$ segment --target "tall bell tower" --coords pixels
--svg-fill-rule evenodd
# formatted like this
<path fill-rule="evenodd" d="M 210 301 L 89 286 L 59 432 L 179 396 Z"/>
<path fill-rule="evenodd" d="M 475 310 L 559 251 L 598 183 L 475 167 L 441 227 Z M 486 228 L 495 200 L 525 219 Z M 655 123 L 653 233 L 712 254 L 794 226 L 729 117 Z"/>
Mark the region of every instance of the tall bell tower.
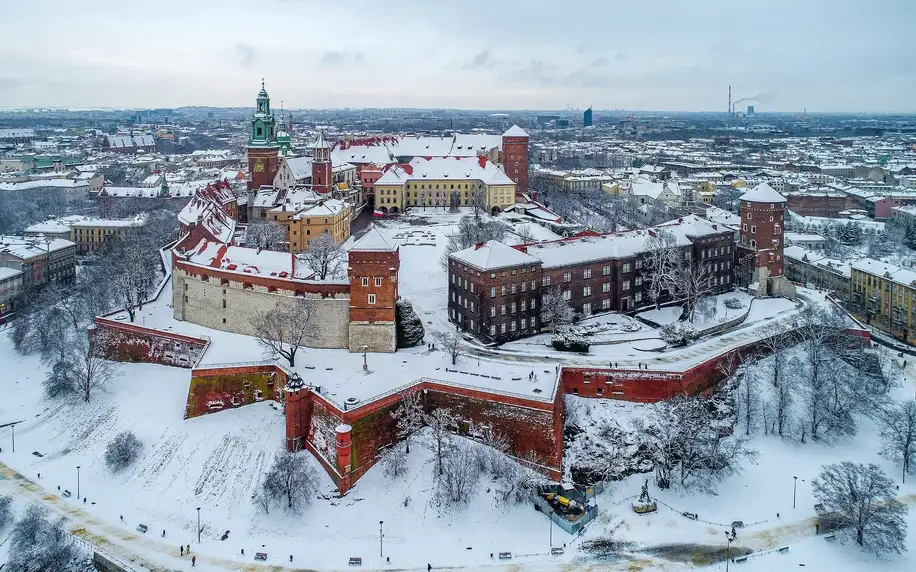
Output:
<path fill-rule="evenodd" d="M 276 136 L 276 125 L 275 118 L 270 109 L 270 100 L 262 80 L 262 86 L 256 101 L 256 109 L 251 120 L 251 128 L 247 150 L 249 166 L 249 173 L 248 190 L 256 190 L 262 186 L 271 186 L 279 166 L 279 146 Z"/>
<path fill-rule="evenodd" d="M 323 132 L 319 132 L 318 137 L 313 147 L 312 174 L 312 186 L 315 191 L 325 195 L 333 189 L 333 173 L 331 155 L 331 148 L 324 138 Z"/>

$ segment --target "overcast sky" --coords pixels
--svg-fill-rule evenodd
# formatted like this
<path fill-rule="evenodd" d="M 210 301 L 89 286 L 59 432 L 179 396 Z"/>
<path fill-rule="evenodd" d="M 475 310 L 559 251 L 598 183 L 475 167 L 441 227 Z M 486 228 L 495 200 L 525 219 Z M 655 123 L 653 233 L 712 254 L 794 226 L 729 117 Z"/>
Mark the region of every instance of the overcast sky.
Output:
<path fill-rule="evenodd" d="M 0 46 L 0 107 L 52 106 L 103 107 L 251 106 L 263 75 L 276 108 L 282 99 L 287 108 L 370 107 L 441 107 L 487 109 L 555 109 L 567 107 L 648 110 L 725 111 L 729 83 L 735 100 L 754 97 L 758 111 L 916 111 L 916 43 L 912 37 L 916 15 L 916 0 L 322 0 L 86 0 L 0 0 L 4 31 Z"/>

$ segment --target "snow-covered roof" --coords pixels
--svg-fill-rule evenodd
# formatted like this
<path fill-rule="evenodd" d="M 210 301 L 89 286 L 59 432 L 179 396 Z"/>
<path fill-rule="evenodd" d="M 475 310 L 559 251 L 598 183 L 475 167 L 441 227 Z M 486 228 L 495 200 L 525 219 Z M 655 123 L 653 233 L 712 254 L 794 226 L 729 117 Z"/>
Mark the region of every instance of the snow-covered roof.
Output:
<path fill-rule="evenodd" d="M 602 260 L 631 258 L 648 251 L 647 241 L 659 230 L 667 231 L 675 237 L 677 246 L 689 246 L 695 238 L 733 232 L 725 227 L 693 215 L 685 217 L 659 225 L 650 229 L 632 230 L 608 234 L 571 237 L 559 240 L 529 245 L 525 248 L 529 254 L 541 260 L 544 268 L 556 268 Z"/>
<path fill-rule="evenodd" d="M 294 180 L 299 181 L 312 177 L 313 157 L 297 157 L 284 159 L 286 163 L 293 175 Z M 350 169 L 355 169 L 356 166 L 343 160 L 338 156 L 332 155 L 331 159 L 332 167 L 332 172 L 336 173 Z"/>
<path fill-rule="evenodd" d="M 4 236 L 0 234 L 0 253 L 5 253 L 21 259 L 30 259 L 35 257 L 44 255 L 71 247 L 75 247 L 75 243 L 65 239 L 55 238 L 49 241 L 44 237 Z"/>
<path fill-rule="evenodd" d="M 384 236 L 373 224 L 366 233 L 354 243 L 350 251 L 395 251 L 398 247 L 397 243 Z"/>
<path fill-rule="evenodd" d="M 128 135 L 121 134 L 119 135 L 110 135 L 106 137 L 109 148 L 122 148 L 145 147 L 155 147 L 155 141 L 153 136 L 148 134 Z"/>
<path fill-rule="evenodd" d="M 896 283 L 904 285 L 912 288 L 916 288 L 916 272 L 894 265 L 886 263 L 870 258 L 864 258 L 852 263 L 852 268 L 859 271 L 888 279 Z"/>
<path fill-rule="evenodd" d="M 23 275 L 23 271 L 15 269 L 6 267 L 0 267 L 0 282 L 15 278 L 15 277 Z"/>
<path fill-rule="evenodd" d="M 50 179 L 45 179 L 12 183 L 6 182 L 0 182 L 0 190 L 18 191 L 35 189 L 50 188 L 78 189 L 83 188 L 88 189 L 89 183 L 84 180 L 80 180 L 60 178 L 54 178 Z"/>
<path fill-rule="evenodd" d="M 319 217 L 326 216 L 335 216 L 346 210 L 349 206 L 344 201 L 337 199 L 329 199 L 321 202 L 296 214 L 296 218 L 315 216 Z"/>
<path fill-rule="evenodd" d="M 491 240 L 453 253 L 449 257 L 482 270 L 487 271 L 511 267 L 539 264 L 538 259 L 517 249 L 498 241 Z"/>
<path fill-rule="evenodd" d="M 392 166 L 376 181 L 376 185 L 394 184 L 398 185 L 408 182 L 420 182 L 427 180 L 480 181 L 489 185 L 515 185 L 514 181 L 504 172 L 501 166 L 491 162 L 485 157 L 416 157 L 406 166 Z"/>
<path fill-rule="evenodd" d="M 739 199 L 741 201 L 759 203 L 786 203 L 786 198 L 765 182 L 759 184 L 749 191 L 743 194 Z"/>
<path fill-rule="evenodd" d="M 526 132 L 516 124 L 511 127 L 505 132 L 503 133 L 503 137 L 529 137 L 528 133 Z"/>
<path fill-rule="evenodd" d="M 313 146 L 313 149 L 326 149 L 330 148 L 330 146 L 325 139 L 323 131 L 319 131 L 318 137 Z"/>
<path fill-rule="evenodd" d="M 633 196 L 645 196 L 655 200 L 667 190 L 677 196 L 681 196 L 681 191 L 678 183 L 673 181 L 655 182 L 640 181 L 633 183 L 630 191 Z"/>
<path fill-rule="evenodd" d="M 0 139 L 27 138 L 33 138 L 37 136 L 33 128 L 14 128 L 12 129 L 0 129 Z"/>
<path fill-rule="evenodd" d="M 203 240 L 189 252 L 189 261 L 195 264 L 241 273 L 284 278 L 292 277 L 295 257 L 291 253 L 235 246 L 229 246 L 215 242 Z"/>
<path fill-rule="evenodd" d="M 25 229 L 25 232 L 32 234 L 44 233 L 51 234 L 67 232 L 72 228 L 122 228 L 134 226 L 142 226 L 145 222 L 145 216 L 143 215 L 128 219 L 109 219 L 92 217 L 80 215 L 72 215 L 53 219 L 31 225 Z"/>

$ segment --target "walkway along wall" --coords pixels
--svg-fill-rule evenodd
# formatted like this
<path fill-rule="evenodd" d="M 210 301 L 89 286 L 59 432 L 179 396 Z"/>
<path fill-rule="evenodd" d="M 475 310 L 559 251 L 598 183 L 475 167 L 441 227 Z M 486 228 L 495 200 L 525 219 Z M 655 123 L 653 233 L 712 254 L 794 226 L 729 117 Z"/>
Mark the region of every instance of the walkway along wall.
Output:
<path fill-rule="evenodd" d="M 94 326 L 90 329 L 89 334 L 100 345 L 106 356 L 113 361 L 151 363 L 176 367 L 193 368 L 203 356 L 211 341 L 207 338 L 196 338 L 128 323 L 124 323 L 103 317 L 96 317 Z"/>

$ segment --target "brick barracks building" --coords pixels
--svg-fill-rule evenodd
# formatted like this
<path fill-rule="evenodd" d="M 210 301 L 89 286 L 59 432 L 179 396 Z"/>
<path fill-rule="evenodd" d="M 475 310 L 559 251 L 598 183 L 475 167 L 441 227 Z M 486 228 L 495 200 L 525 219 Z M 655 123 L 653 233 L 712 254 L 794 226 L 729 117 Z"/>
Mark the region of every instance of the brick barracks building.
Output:
<path fill-rule="evenodd" d="M 647 291 L 649 280 L 644 262 L 649 252 L 647 242 L 656 232 L 665 231 L 674 235 L 683 256 L 697 264 L 706 263 L 715 292 L 726 291 L 734 287 L 735 244 L 733 230 L 692 215 L 648 229 L 607 234 L 585 233 L 559 240 L 512 247 L 492 240 L 449 255 L 449 320 L 485 342 L 501 343 L 540 332 L 543 326 L 540 315 L 542 296 L 552 286 L 560 286 L 575 312 L 582 317 L 605 311 L 628 312 L 653 304 Z"/>

